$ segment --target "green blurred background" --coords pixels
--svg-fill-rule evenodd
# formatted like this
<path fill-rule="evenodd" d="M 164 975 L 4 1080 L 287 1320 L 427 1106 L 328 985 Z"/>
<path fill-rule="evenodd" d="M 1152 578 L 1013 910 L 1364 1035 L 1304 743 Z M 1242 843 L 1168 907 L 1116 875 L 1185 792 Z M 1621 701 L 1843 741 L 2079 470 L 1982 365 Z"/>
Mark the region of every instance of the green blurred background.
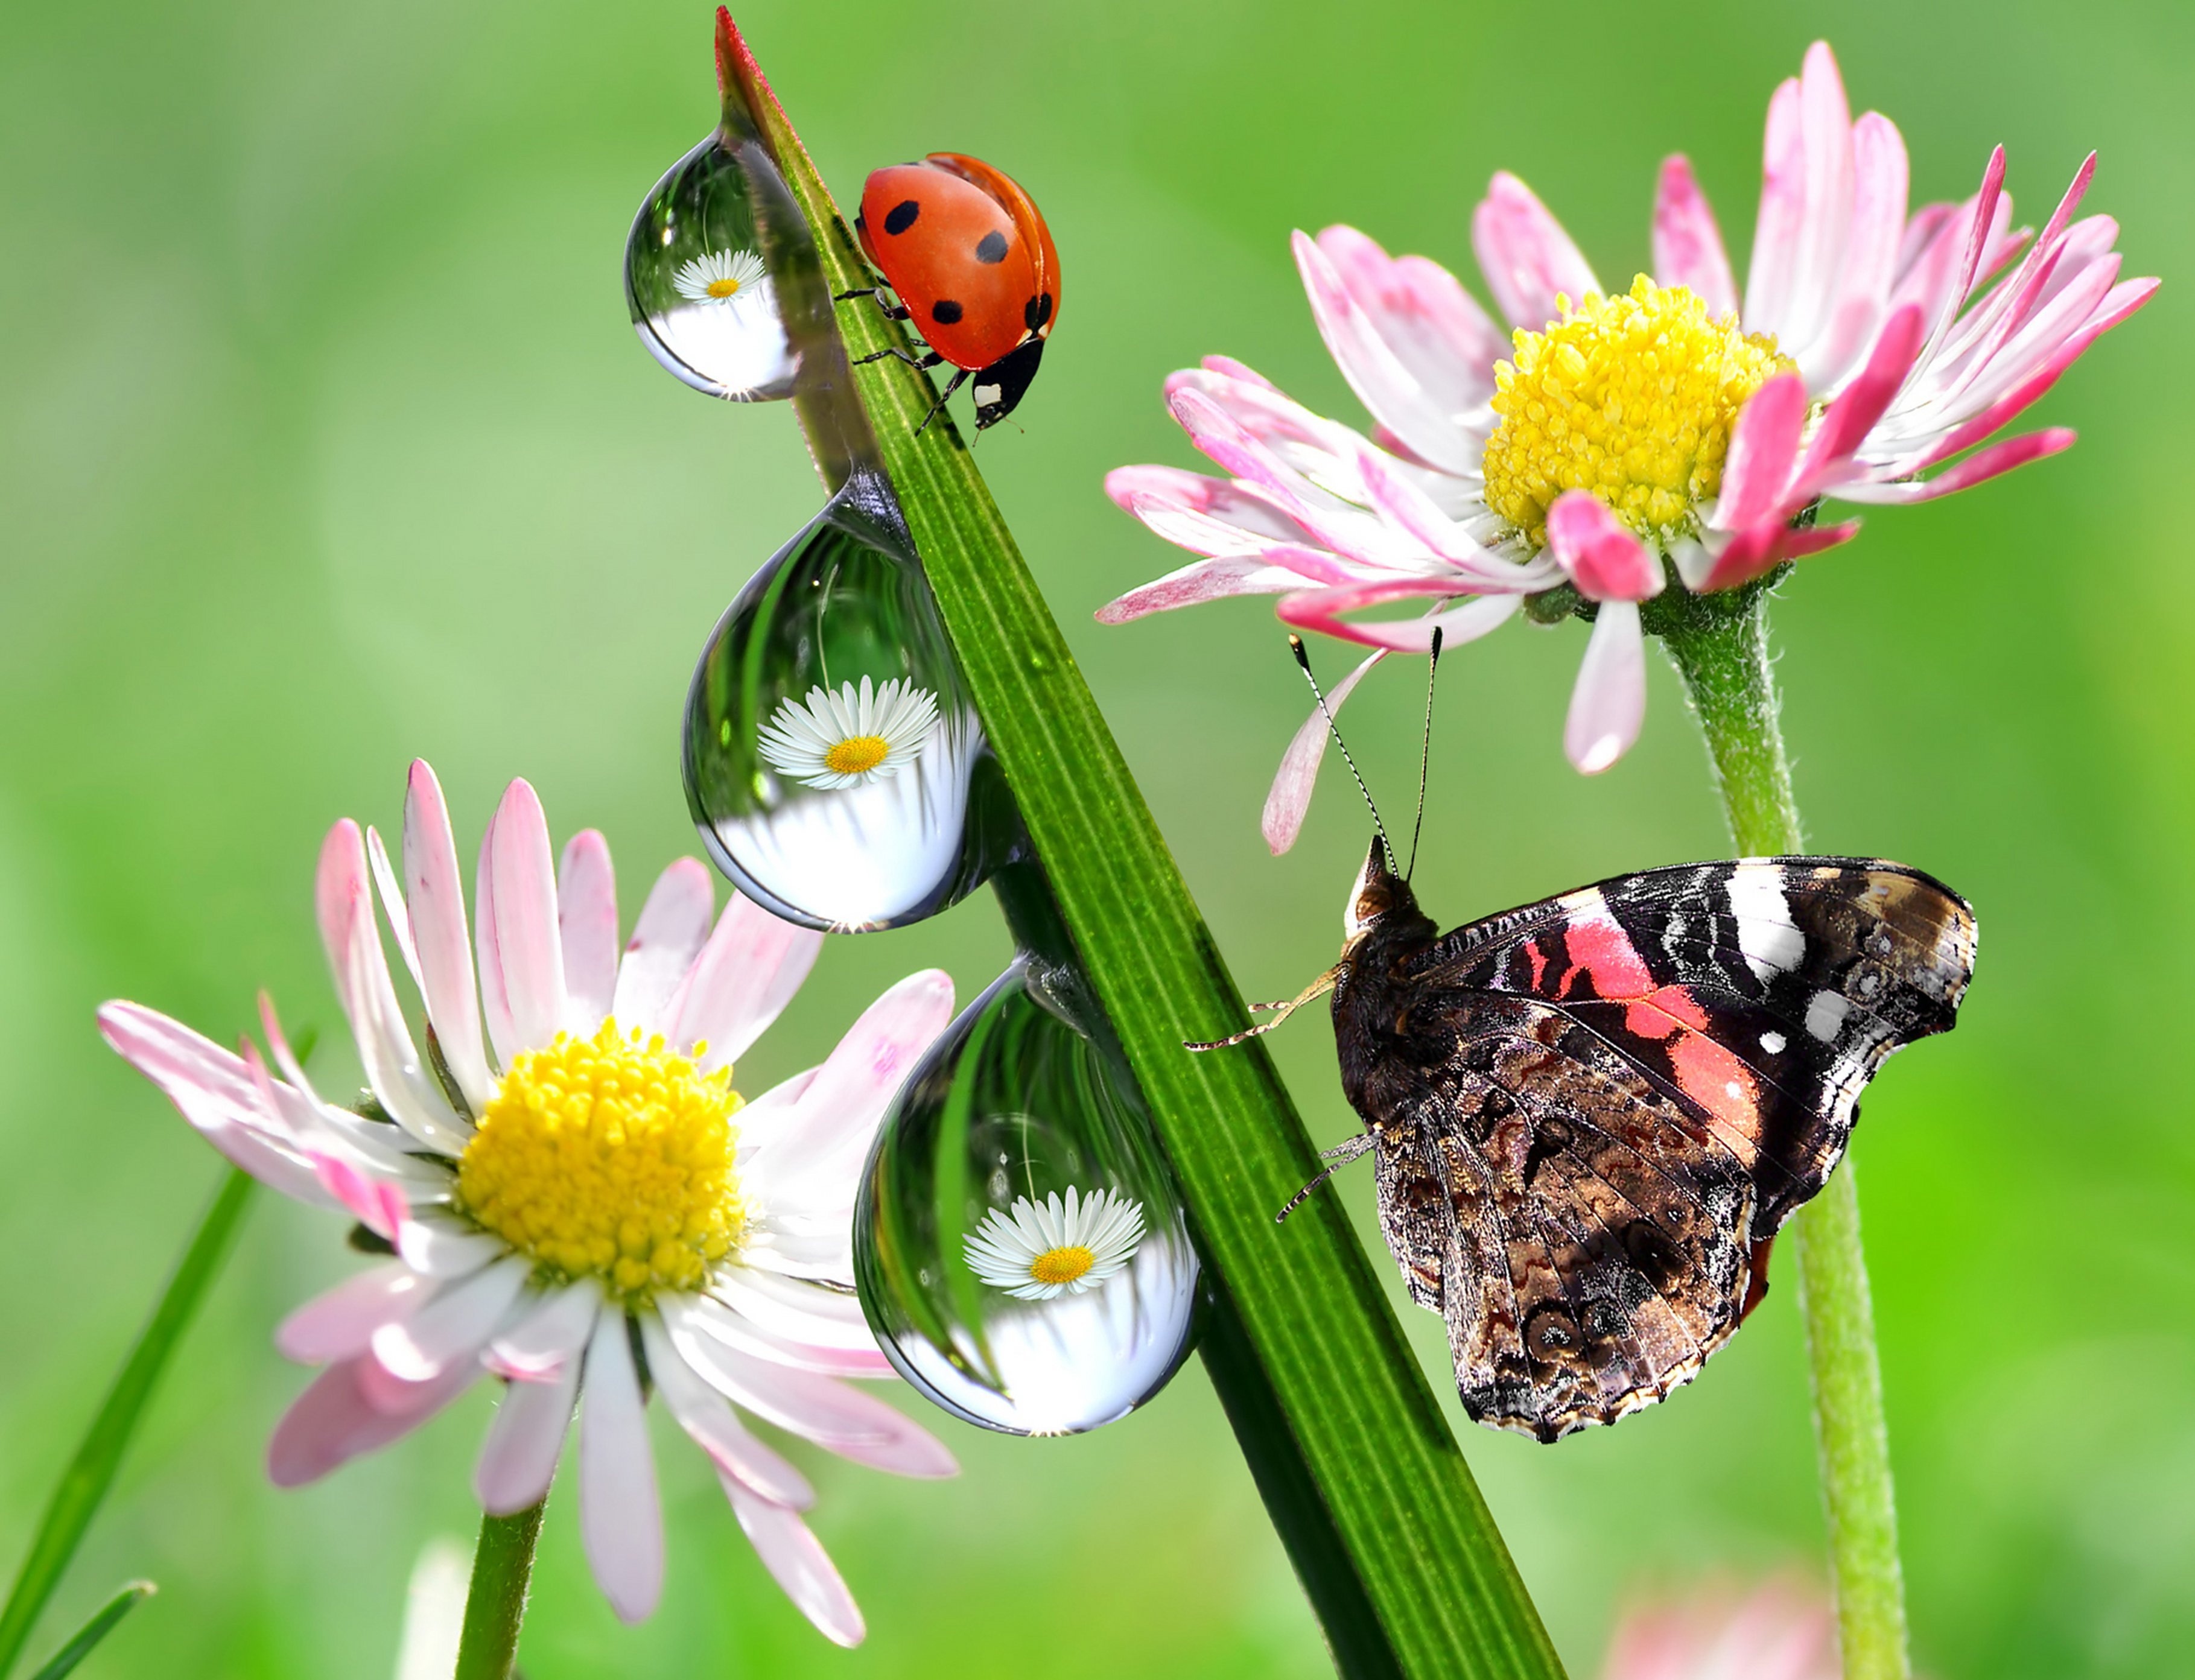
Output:
<path fill-rule="evenodd" d="M 714 119 L 705 5 L 124 3 L 0 14 L 0 1568 L 11 1570 L 55 1471 L 217 1177 L 214 1156 L 93 1034 L 95 1003 L 127 994 L 231 1038 L 265 983 L 293 1022 L 337 1023 L 309 912 L 314 848 L 338 814 L 396 826 L 407 757 L 438 765 L 468 850 L 506 778 L 532 778 L 559 834 L 599 825 L 623 864 L 628 918 L 655 870 L 688 846 L 673 731 L 693 653 L 729 593 L 820 502 L 789 411 L 716 405 L 665 377 L 635 342 L 619 292 L 619 245 L 644 190 Z M 1960 1030 L 1887 1071 L 1858 1140 L 1919 1661 L 1935 1677 L 2146 1677 L 2195 1671 L 2195 1160 L 2186 1022 L 2195 984 L 2189 474 L 2195 338 L 2172 289 L 2068 377 L 2043 413 L 2084 433 L 2076 452 L 1933 508 L 1875 512 L 1860 544 L 1806 567 L 1776 610 L 1801 801 L 1820 848 L 1894 855 L 1943 874 L 1979 906 L 1983 964 Z M 1044 379 L 979 457 L 1246 991 L 1282 996 L 1330 962 L 1366 823 L 1346 786 L 1327 785 L 1296 851 L 1269 859 L 1255 826 L 1265 783 L 1305 701 L 1267 608 L 1248 601 L 1103 630 L 1091 609 L 1178 558 L 1102 499 L 1109 466 L 1192 458 L 1158 402 L 1166 371 L 1224 349 L 1335 414 L 1357 413 L 1309 324 L 1285 236 L 1340 219 L 1471 273 L 1466 215 L 1493 168 L 1524 174 L 1613 282 L 1643 265 L 1657 158 L 1689 150 L 1743 262 L 1766 98 L 1816 33 L 1831 35 L 1856 103 L 1892 113 L 1913 150 L 1915 199 L 1963 197 L 2001 139 L 2022 219 L 2038 223 L 2088 147 L 2104 153 L 2091 204 L 2122 216 L 2129 274 L 2190 272 L 2195 25 L 2184 5 L 1568 6 L 961 3 L 941 9 L 767 0 L 740 20 L 841 198 L 876 164 L 940 148 L 1006 166 L 1046 207 L 1069 278 Z M 824 1493 L 816 1522 L 870 1618 L 864 1649 L 828 1648 L 769 1586 L 694 1451 L 663 1437 L 671 1574 L 655 1620 L 623 1630 L 585 1578 L 567 1494 L 554 1503 L 523 1659 L 533 1680 L 598 1674 L 1317 1675 L 1322 1648 L 1198 1367 L 1142 1414 L 1083 1440 L 1009 1441 L 936 1420 L 966 1466 L 956 1484 L 907 1484 L 805 1453 Z M 301 1493 L 263 1483 L 264 1438 L 302 1378 L 268 1346 L 279 1313 L 350 1263 L 331 1223 L 263 1196 L 37 1647 L 132 1574 L 164 1586 L 84 1672 L 378 1677 L 392 1670 L 405 1579 L 425 1543 L 472 1530 L 466 1474 L 489 1404 L 480 1393 L 413 1439 Z M 1470 1428 L 1463 1444 L 1574 1673 L 1588 1677 L 1621 1604 L 1710 1573 L 1818 1572 L 1821 1539 L 1793 1283 L 1782 1256 L 1769 1305 L 1697 1385 L 1651 1413 L 1550 1448 Z M 1659 665 L 1645 740 L 1612 774 L 1575 777 L 1558 746 L 1583 629 L 1505 631 L 1449 661 L 1421 891 L 1444 921 L 1726 844 L 1696 737 Z M 921 928 L 830 944 L 804 996 L 742 1069 L 750 1090 L 809 1062 L 890 979 L 942 963 L 971 998 L 1007 955 L 996 912 L 979 900 Z M 1414 770 L 1417 672 L 1399 668 L 1351 707 L 1365 771 L 1395 808 Z M 1275 1044 L 1321 1142 L 1350 1131 L 1322 1024 L 1303 1019 Z M 1400 1305 L 1452 1413 L 1439 1321 Z M 1367 1170 L 1341 1187 L 1374 1245 Z"/>

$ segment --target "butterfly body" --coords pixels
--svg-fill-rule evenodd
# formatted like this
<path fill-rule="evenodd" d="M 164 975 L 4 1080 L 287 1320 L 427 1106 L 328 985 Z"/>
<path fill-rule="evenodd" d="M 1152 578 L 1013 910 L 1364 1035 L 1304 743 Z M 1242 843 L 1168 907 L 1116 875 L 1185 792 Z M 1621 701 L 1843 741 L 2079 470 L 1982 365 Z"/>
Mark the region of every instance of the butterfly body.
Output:
<path fill-rule="evenodd" d="M 1375 842 L 1351 903 L 1333 1007 L 1345 1093 L 1368 1127 L 1343 1153 L 1374 1153 L 1382 1227 L 1414 1299 L 1446 1318 L 1460 1396 L 1475 1419 L 1549 1440 L 1650 1405 L 1695 1376 L 1757 1297 L 1767 1240 L 1824 1182 L 1846 1148 L 1864 1085 L 1887 1056 L 1914 1038 L 1950 1029 L 1972 971 L 1975 924 L 1965 902 L 1926 875 L 1891 863 L 1840 858 L 1780 858 L 1681 866 L 1620 877 L 1439 935 Z"/>

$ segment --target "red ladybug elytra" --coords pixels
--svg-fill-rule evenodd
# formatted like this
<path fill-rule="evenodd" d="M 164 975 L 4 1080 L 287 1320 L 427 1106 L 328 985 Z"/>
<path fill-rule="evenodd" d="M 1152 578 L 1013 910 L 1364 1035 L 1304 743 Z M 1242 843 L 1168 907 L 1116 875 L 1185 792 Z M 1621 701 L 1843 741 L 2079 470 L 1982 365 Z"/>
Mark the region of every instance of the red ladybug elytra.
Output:
<path fill-rule="evenodd" d="M 972 374 L 978 432 L 1012 411 L 1033 380 L 1059 309 L 1059 262 L 1044 219 L 1023 188 L 1000 170 L 970 156 L 936 152 L 921 161 L 879 169 L 866 181 L 855 227 L 864 251 L 901 301 L 885 313 L 912 323 L 930 348 L 919 357 L 893 348 L 861 360 L 896 354 L 922 368 L 950 361 L 957 369 L 931 417 Z M 841 294 L 841 298 L 874 295 L 883 303 L 881 288 Z"/>

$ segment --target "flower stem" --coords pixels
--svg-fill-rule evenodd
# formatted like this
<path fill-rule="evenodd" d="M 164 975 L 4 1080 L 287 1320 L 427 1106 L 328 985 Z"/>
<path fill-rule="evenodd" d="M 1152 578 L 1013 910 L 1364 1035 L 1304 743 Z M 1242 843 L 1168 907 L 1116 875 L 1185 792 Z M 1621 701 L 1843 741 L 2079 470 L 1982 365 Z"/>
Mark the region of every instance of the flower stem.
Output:
<path fill-rule="evenodd" d="M 1806 1328 L 1819 1468 L 1824 1498 L 1845 1680 L 1906 1680 L 1910 1672 L 1893 1481 L 1853 1165 L 1849 1158 L 1789 1225 L 1799 1267 L 1800 1306 Z M 1778 703 L 1767 650 L 1766 608 L 1771 585 L 1767 582 L 1723 596 L 1685 596 L 1665 609 L 1668 621 L 1655 624 L 1682 676 L 1707 743 L 1737 850 L 1743 856 L 1799 852 L 1804 844 L 1777 718 Z"/>
<path fill-rule="evenodd" d="M 512 1675 L 536 1548 L 547 1500 L 545 1497 L 531 1507 L 509 1516 L 483 1516 L 469 1590 L 453 1680 L 507 1680 Z"/>
<path fill-rule="evenodd" d="M 0 1616 L 0 1676 L 10 1670 L 103 1499 L 164 1367 L 228 1251 L 251 1196 L 254 1181 L 242 1171 L 230 1167 L 170 1279 L 167 1287 L 57 1486 Z"/>

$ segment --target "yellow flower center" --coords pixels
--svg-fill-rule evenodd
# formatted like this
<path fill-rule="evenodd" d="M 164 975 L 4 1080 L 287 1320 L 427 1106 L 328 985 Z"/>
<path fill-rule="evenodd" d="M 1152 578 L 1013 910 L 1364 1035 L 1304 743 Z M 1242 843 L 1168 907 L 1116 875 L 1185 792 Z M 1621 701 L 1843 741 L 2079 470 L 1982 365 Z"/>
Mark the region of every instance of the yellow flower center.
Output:
<path fill-rule="evenodd" d="M 724 277 L 710 281 L 706 289 L 707 296 L 712 299 L 723 299 L 733 296 L 743 289 L 743 283 L 736 278 Z"/>
<path fill-rule="evenodd" d="M 1095 1256 L 1090 1249 L 1077 1245 L 1050 1248 L 1030 1262 L 1029 1270 L 1032 1280 L 1047 1285 L 1069 1284 L 1081 1278 L 1095 1263 Z"/>
<path fill-rule="evenodd" d="M 1773 375 L 1793 365 L 1769 335 L 1744 334 L 1734 318 L 1710 319 L 1704 302 L 1687 287 L 1661 288 L 1642 273 L 1626 296 L 1587 297 L 1574 308 L 1558 296 L 1564 314 L 1542 331 L 1516 331 L 1514 360 L 1496 364 L 1493 408 L 1501 417 L 1484 451 L 1485 498 L 1489 507 L 1536 544 L 1544 542 L 1547 509 L 1565 490 L 1588 490 L 1643 538 L 1690 530 L 1693 508 L 1717 494 L 1735 417 L 1744 402 Z"/>
<path fill-rule="evenodd" d="M 689 1058 L 668 1051 L 661 1037 L 623 1036 L 608 1019 L 591 1040 L 559 1034 L 550 1046 L 518 1056 L 499 1085 L 458 1163 L 457 1201 L 473 1220 L 553 1274 L 569 1278 L 597 1274 L 619 1295 L 642 1297 L 655 1289 L 692 1290 L 739 1240 L 746 1217 L 734 1163 L 738 1131 L 729 1119 L 741 1105 L 727 1067 L 703 1075 Z"/>
<path fill-rule="evenodd" d="M 824 756 L 824 763 L 829 770 L 840 774 L 861 774 L 873 769 L 884 760 L 890 751 L 889 744 L 884 737 L 876 735 L 858 735 L 842 739 L 827 749 Z"/>

